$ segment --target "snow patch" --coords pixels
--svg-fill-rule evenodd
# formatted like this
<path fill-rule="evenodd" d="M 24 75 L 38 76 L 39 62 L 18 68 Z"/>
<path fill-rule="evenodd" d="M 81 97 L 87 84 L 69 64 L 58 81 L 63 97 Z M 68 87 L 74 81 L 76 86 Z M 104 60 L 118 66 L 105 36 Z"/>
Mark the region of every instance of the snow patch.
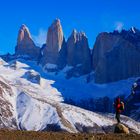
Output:
<path fill-rule="evenodd" d="M 48 63 L 44 66 L 45 70 L 46 68 L 49 69 L 56 69 L 57 67 L 57 65 L 55 64 Z"/>
<path fill-rule="evenodd" d="M 131 29 L 134 34 L 136 33 L 135 28 L 133 26 Z"/>

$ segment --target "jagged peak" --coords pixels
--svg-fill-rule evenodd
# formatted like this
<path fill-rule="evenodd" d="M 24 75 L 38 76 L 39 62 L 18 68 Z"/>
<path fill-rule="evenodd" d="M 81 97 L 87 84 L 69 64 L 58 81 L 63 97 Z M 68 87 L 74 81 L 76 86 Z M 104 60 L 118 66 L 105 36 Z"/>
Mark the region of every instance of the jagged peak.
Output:
<path fill-rule="evenodd" d="M 22 24 L 19 29 L 17 40 L 17 44 L 19 44 L 23 39 L 27 39 L 32 40 L 32 38 L 30 32 L 28 28 L 25 24 Z"/>
<path fill-rule="evenodd" d="M 80 32 L 81 35 L 86 37 L 86 33 L 83 31 Z"/>
<path fill-rule="evenodd" d="M 75 29 L 73 29 L 73 30 L 70 37 L 73 37 L 75 41 L 78 41 L 84 39 L 82 38 L 87 38 L 86 34 L 84 33 L 86 32 L 81 31 L 79 32 Z"/>
<path fill-rule="evenodd" d="M 27 27 L 24 23 L 23 25 L 22 23 L 21 28 L 27 28 Z"/>
<path fill-rule="evenodd" d="M 113 32 L 109 32 L 109 34 L 117 35 L 118 34 L 120 35 L 123 34 L 127 33 L 125 34 L 129 33 L 127 32 L 135 34 L 139 32 L 140 32 L 138 29 L 133 26 L 128 30 L 124 29 L 122 29 L 120 33 L 118 30 L 114 30 Z"/>
<path fill-rule="evenodd" d="M 49 28 L 49 29 L 53 28 L 51 29 L 56 28 L 62 28 L 61 25 L 60 19 L 56 18 L 53 22 Z"/>
<path fill-rule="evenodd" d="M 77 34 L 77 30 L 75 29 L 73 29 L 72 34 Z"/>
<path fill-rule="evenodd" d="M 136 27 L 132 26 L 130 29 L 130 31 L 134 34 L 138 33 L 139 32 L 140 32 Z"/>
<path fill-rule="evenodd" d="M 20 27 L 20 30 L 27 30 L 29 33 L 29 31 L 28 27 L 24 24 L 23 23 Z"/>
<path fill-rule="evenodd" d="M 22 34 L 25 35 L 26 33 L 26 37 L 27 35 L 30 39 L 31 37 L 31 36 L 30 32 L 28 28 L 25 24 L 22 24 L 20 27 L 19 33 L 19 37 L 21 33 Z"/>
<path fill-rule="evenodd" d="M 82 37 L 80 36 L 85 36 L 86 38 L 86 35 L 84 31 L 80 31 L 79 33 L 76 29 L 73 29 L 71 36 L 72 34 L 72 36 L 75 35 L 79 37 L 79 36 Z"/>
<path fill-rule="evenodd" d="M 54 23 L 59 24 L 60 24 L 60 19 L 58 18 L 57 17 L 54 21 Z"/>

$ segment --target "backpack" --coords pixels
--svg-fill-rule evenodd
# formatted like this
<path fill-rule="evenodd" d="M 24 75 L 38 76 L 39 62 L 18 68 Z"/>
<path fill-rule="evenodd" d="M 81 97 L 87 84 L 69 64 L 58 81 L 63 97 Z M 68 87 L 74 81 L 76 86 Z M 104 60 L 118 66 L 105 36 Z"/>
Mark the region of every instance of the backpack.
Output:
<path fill-rule="evenodd" d="M 120 110 L 123 111 L 124 109 L 124 103 L 122 102 L 120 103 L 121 107 L 120 105 Z"/>

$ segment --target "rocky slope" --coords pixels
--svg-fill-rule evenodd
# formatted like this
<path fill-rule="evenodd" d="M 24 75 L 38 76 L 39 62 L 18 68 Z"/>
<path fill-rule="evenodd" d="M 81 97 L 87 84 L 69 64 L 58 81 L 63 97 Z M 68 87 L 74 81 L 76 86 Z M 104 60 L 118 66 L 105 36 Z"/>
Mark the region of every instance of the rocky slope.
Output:
<path fill-rule="evenodd" d="M 14 107 L 13 107 L 11 102 L 7 99 L 9 98 L 13 99 L 12 98 L 13 95 L 14 97 L 13 92 L 10 86 L 5 83 L 1 78 L 0 80 L 0 104 L 1 108 L 0 109 L 0 128 L 13 129 L 17 129 L 17 127 L 15 115 L 13 109 L 14 111 Z"/>

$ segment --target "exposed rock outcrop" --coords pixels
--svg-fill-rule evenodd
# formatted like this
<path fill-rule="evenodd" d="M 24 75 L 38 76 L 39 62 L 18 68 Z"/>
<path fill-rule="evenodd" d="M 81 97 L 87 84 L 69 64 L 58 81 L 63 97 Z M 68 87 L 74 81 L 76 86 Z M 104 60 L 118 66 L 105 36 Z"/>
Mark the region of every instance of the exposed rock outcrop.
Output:
<path fill-rule="evenodd" d="M 0 77 L 0 128 L 7 129 L 17 129 L 17 124 L 14 114 L 14 110 L 13 112 L 14 108 L 12 102 L 13 101 L 10 102 L 11 99 L 12 100 L 13 92 L 12 88 Z"/>
<path fill-rule="evenodd" d="M 40 85 L 41 85 L 41 78 L 40 74 L 32 70 L 28 71 L 25 73 L 25 77 L 28 78 L 26 79 L 34 83 L 36 83 Z"/>
<path fill-rule="evenodd" d="M 48 30 L 47 37 L 46 47 L 44 47 L 42 51 L 43 57 L 42 55 L 41 61 L 40 61 L 43 66 L 47 64 L 54 64 L 58 66 L 58 69 L 62 69 L 66 64 L 66 45 L 65 40 L 62 29 L 61 24 L 59 19 L 56 19 L 49 28 Z"/>
<path fill-rule="evenodd" d="M 140 33 L 132 32 L 132 30 L 126 31 L 124 30 L 120 33 L 116 31 L 112 33 L 101 33 L 97 38 L 94 46 L 92 58 L 93 58 L 93 67 L 95 71 L 95 82 L 99 83 L 103 83 L 112 82 L 120 80 L 129 78 L 130 77 L 135 77 L 140 76 L 140 62 L 137 60 L 140 60 L 140 49 L 139 51 L 140 45 L 140 41 L 139 36 L 140 38 Z"/>
<path fill-rule="evenodd" d="M 80 33 L 75 30 L 74 30 L 71 35 L 68 39 L 67 44 L 67 64 L 68 66 L 72 66 L 74 68 L 72 73 L 72 71 L 71 70 L 71 75 L 76 75 L 74 74 L 75 72 L 79 75 L 86 74 L 90 72 L 91 70 L 91 55 L 88 43 L 88 40 L 85 34 L 86 33 L 80 32 Z"/>
<path fill-rule="evenodd" d="M 9 67 L 12 69 L 16 70 L 17 68 L 17 61 L 15 60 L 16 61 L 12 61 L 9 63 Z"/>
<path fill-rule="evenodd" d="M 26 26 L 26 25 L 23 24 L 20 28 L 19 32 L 18 33 L 17 44 L 15 50 L 15 54 L 20 55 L 28 55 L 33 58 L 37 58 L 39 54 L 39 47 L 36 47 L 36 46 L 31 37 L 29 30 Z"/>

